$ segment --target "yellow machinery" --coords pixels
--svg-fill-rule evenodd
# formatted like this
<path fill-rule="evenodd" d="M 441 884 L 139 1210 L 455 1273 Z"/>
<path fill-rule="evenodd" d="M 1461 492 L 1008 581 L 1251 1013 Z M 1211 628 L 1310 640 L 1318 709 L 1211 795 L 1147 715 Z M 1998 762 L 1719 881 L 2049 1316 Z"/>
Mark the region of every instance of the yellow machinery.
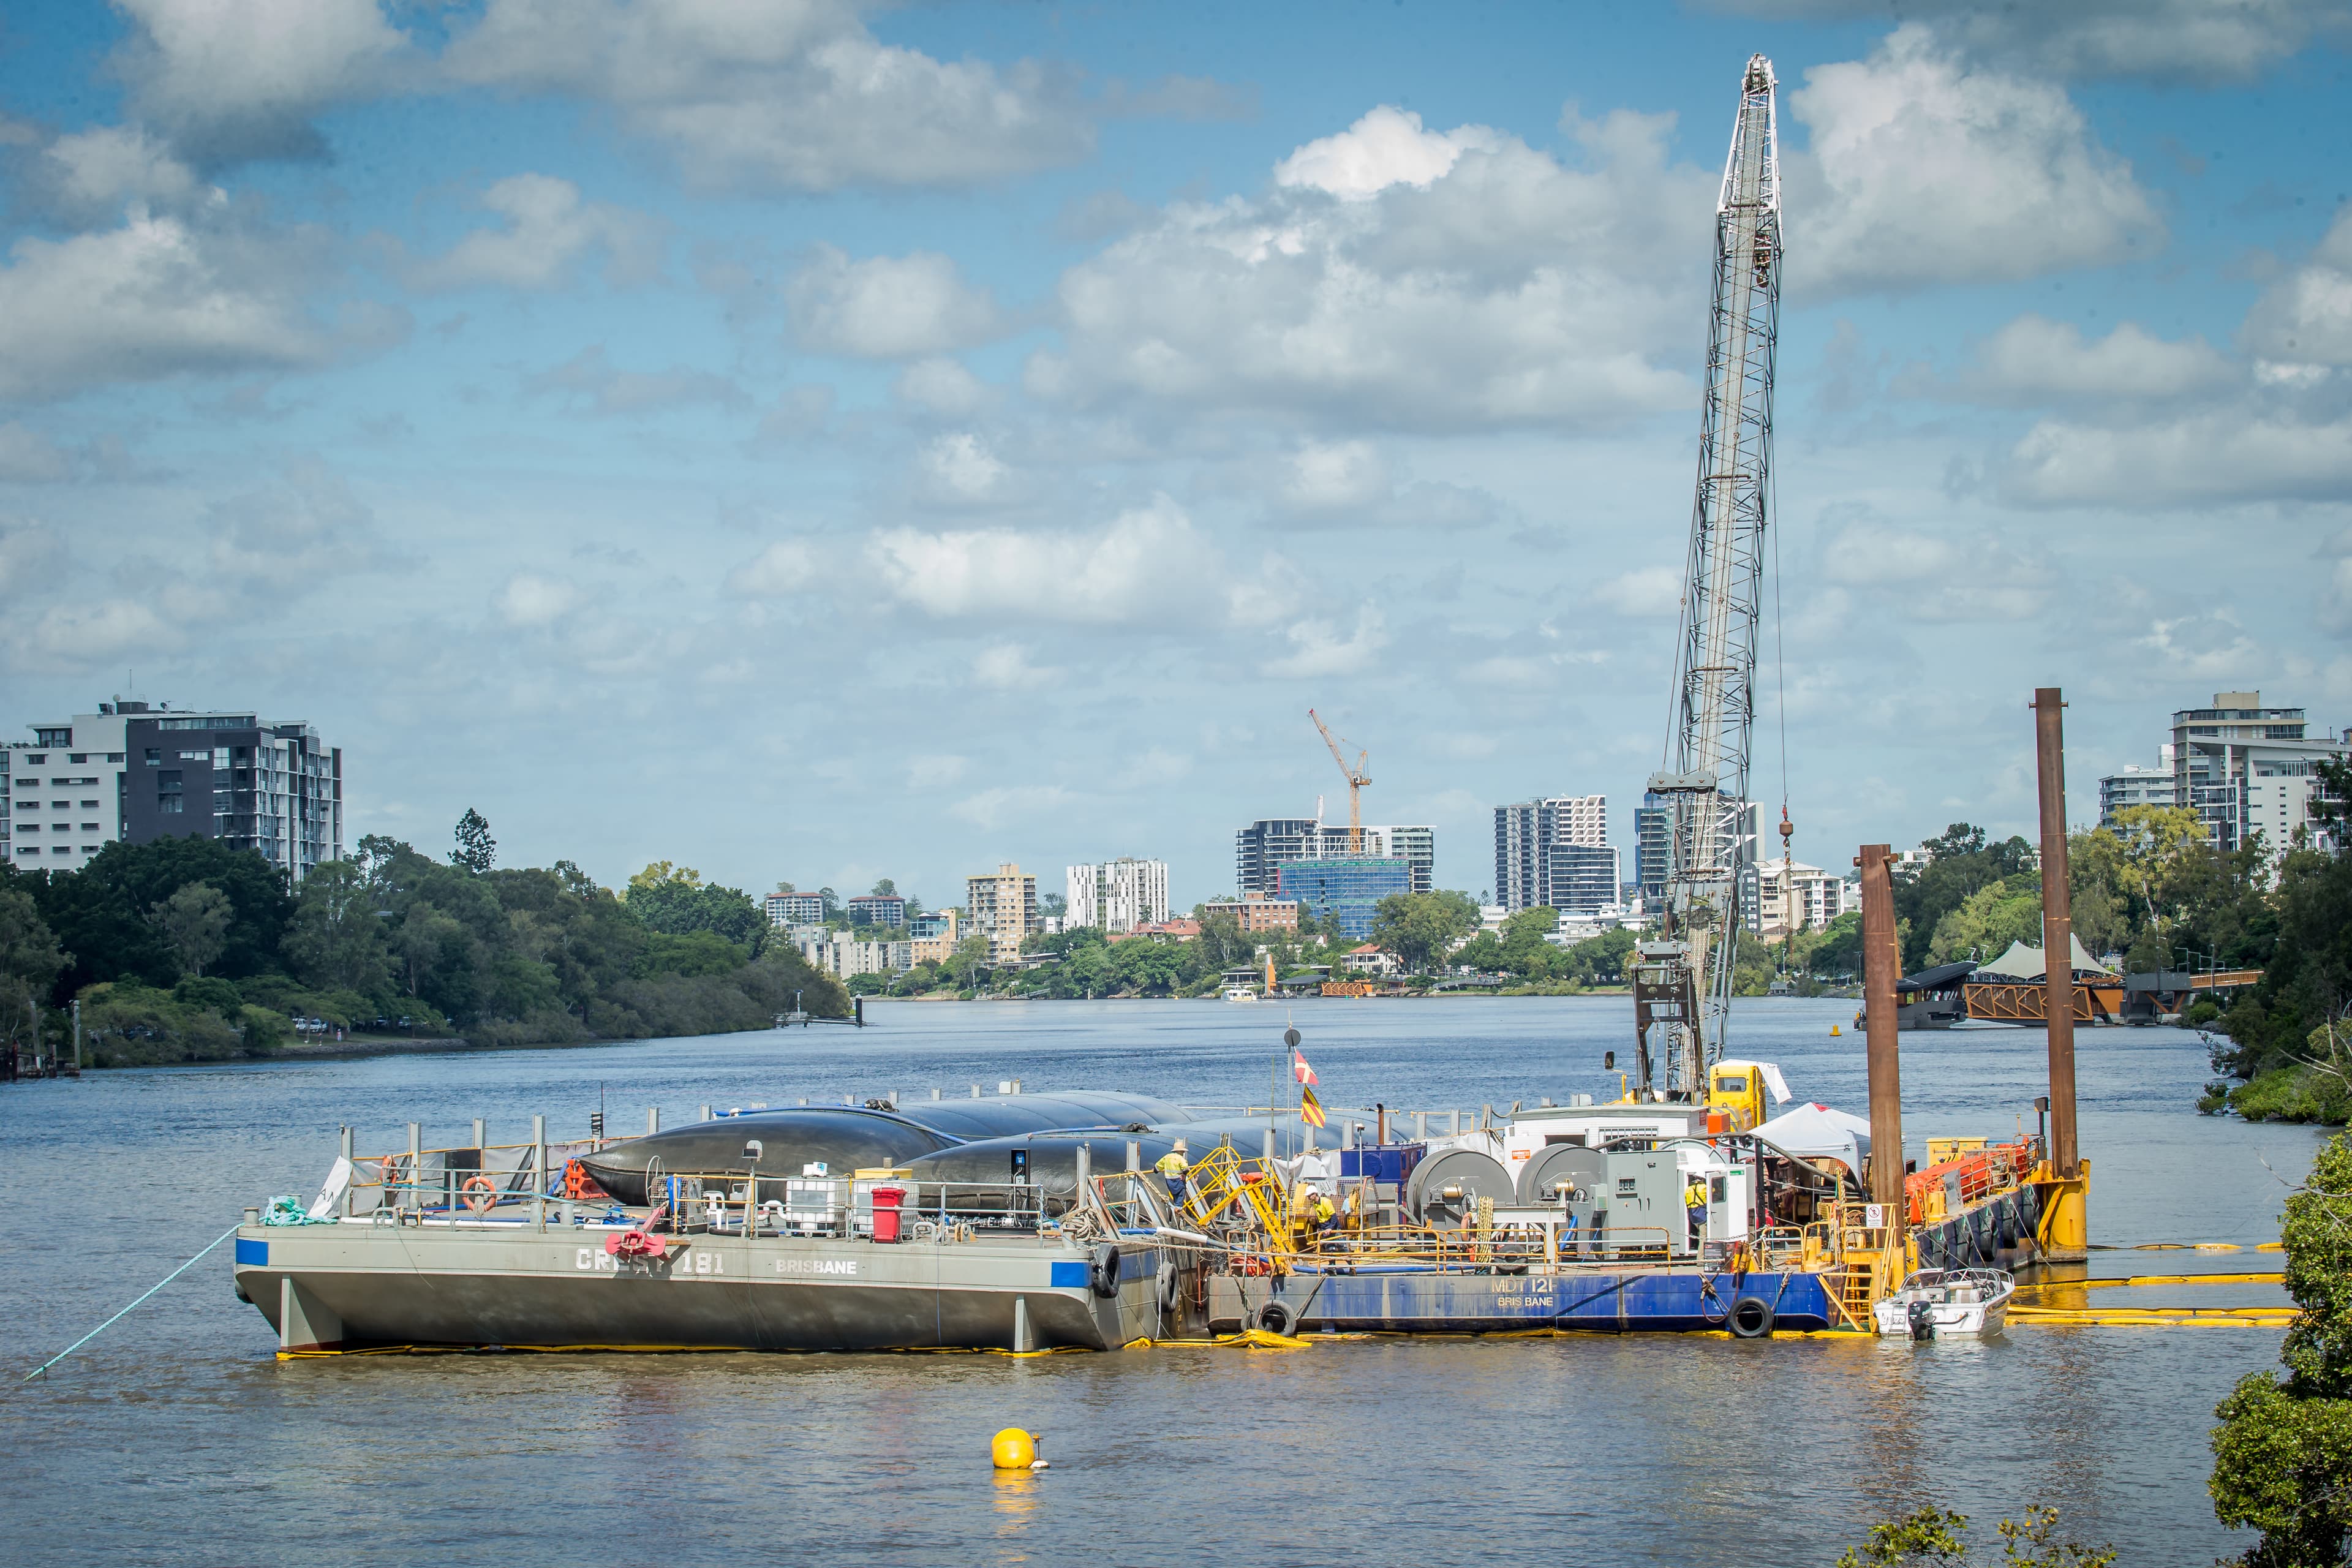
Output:
<path fill-rule="evenodd" d="M 1706 1103 L 1709 1110 L 1726 1112 L 1729 1124 L 1721 1131 L 1736 1133 L 1750 1131 L 1766 1121 L 1765 1084 L 1760 1063 L 1726 1058 L 1717 1061 L 1709 1076 Z"/>

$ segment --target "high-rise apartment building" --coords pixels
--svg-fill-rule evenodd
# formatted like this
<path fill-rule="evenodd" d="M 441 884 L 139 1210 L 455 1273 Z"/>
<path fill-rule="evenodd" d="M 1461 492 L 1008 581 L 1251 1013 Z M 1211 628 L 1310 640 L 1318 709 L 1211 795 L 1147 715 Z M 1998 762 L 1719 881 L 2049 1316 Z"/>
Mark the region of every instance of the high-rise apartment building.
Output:
<path fill-rule="evenodd" d="M 2259 691 L 2217 692 L 2210 709 L 2177 710 L 2172 717 L 2171 757 L 2176 804 L 2197 811 L 2205 826 L 2209 845 L 2225 853 L 2236 851 L 2259 832 L 2273 858 L 2284 854 L 2297 829 L 2309 826 L 2308 805 L 2324 783 L 2316 774 L 2317 762 L 2344 758 L 2352 749 L 2346 739 L 2307 738 L 2305 709 L 2263 707 Z"/>
<path fill-rule="evenodd" d="M 1169 915 L 1168 867 L 1164 861 L 1124 858 L 1109 862 L 1068 867 L 1066 872 L 1065 929 L 1096 928 L 1109 933 L 1124 933 L 1140 924 L 1165 922 Z"/>
<path fill-rule="evenodd" d="M 2129 764 L 2099 779 L 2100 825 L 2113 829 L 2122 810 L 2136 806 L 2172 807 L 2178 804 L 2177 786 L 2172 765 L 2172 746 L 2164 745 L 2158 767 L 2150 768 Z"/>
<path fill-rule="evenodd" d="M 854 927 L 876 926 L 897 929 L 906 927 L 908 917 L 908 899 L 900 895 L 868 894 L 854 896 L 845 901 L 845 910 L 847 921 Z"/>
<path fill-rule="evenodd" d="M 1617 907 L 1621 868 L 1620 851 L 1613 846 L 1556 841 L 1547 847 L 1540 896 L 1530 907 L 1548 906 L 1565 915 L 1593 915 Z"/>
<path fill-rule="evenodd" d="M 1858 900 L 1848 903 L 1849 884 L 1824 869 L 1789 858 L 1776 858 L 1742 868 L 1740 908 L 1749 931 L 1768 940 L 1784 939 L 1794 929 L 1821 931 L 1850 908 L 1859 909 Z"/>
<path fill-rule="evenodd" d="M 1607 846 L 1606 796 L 1592 795 L 1574 797 L 1547 797 L 1495 808 L 1495 897 L 1501 906 L 1514 912 L 1549 903 L 1546 890 L 1549 871 L 1549 852 L 1554 845 Z M 1614 891 L 1604 903 L 1616 901 Z"/>
<path fill-rule="evenodd" d="M 1351 856 L 1349 827 L 1307 818 L 1279 818 L 1256 821 L 1236 834 L 1236 890 L 1242 894 L 1276 894 L 1278 868 L 1288 860 Z M 1361 830 L 1361 856 L 1398 858 L 1406 862 L 1410 891 L 1426 893 L 1433 889 L 1434 828 L 1428 826 L 1365 826 Z"/>
<path fill-rule="evenodd" d="M 1003 863 L 992 874 L 968 877 L 966 911 L 975 933 L 989 940 L 991 963 L 1006 963 L 1019 956 L 1024 940 L 1040 927 L 1034 877 L 1022 873 L 1017 864 Z"/>
<path fill-rule="evenodd" d="M 35 741 L 0 745 L 1 855 L 21 869 L 79 870 L 109 842 L 142 843 L 167 837 L 203 837 L 255 852 L 299 883 L 317 864 L 341 858 L 342 779 L 341 750 L 326 746 L 307 722 L 259 721 L 254 714 L 172 710 L 166 705 L 116 700 L 67 723 L 34 724 Z"/>
<path fill-rule="evenodd" d="M 1381 899 L 1412 890 L 1411 867 L 1399 857 L 1349 856 L 1342 855 L 1292 859 L 1277 865 L 1276 896 L 1298 903 L 1301 917 L 1323 920 L 1337 915 L 1344 935 L 1359 942 L 1370 937 L 1377 905 Z"/>
<path fill-rule="evenodd" d="M 781 892 L 769 894 L 761 901 L 772 926 L 784 928 L 822 923 L 825 918 L 824 900 L 820 894 L 813 892 Z"/>
<path fill-rule="evenodd" d="M 1636 843 L 1635 857 L 1635 879 L 1643 904 L 1652 910 L 1662 909 L 1671 864 L 1673 810 L 1665 797 L 1646 792 L 1634 814 Z"/>

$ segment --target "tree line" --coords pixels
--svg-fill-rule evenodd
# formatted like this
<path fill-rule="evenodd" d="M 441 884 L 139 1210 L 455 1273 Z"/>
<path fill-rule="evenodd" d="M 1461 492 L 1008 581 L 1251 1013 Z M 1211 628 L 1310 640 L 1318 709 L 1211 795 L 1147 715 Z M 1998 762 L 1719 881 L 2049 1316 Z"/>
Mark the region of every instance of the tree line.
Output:
<path fill-rule="evenodd" d="M 214 1059 L 284 1048 L 305 1020 L 346 1032 L 461 1037 L 476 1045 L 551 1044 L 763 1028 L 795 1002 L 817 1016 L 846 1016 L 849 1000 L 836 981 L 809 967 L 742 890 L 704 882 L 698 872 L 660 861 L 613 891 L 563 859 L 546 868 L 499 868 L 488 824 L 469 809 L 444 861 L 389 837 L 365 836 L 349 858 L 319 865 L 297 887 L 257 853 L 198 837 L 108 846 L 78 872 L 0 873 L 0 1015 L 6 1040 L 26 1049 L 38 1026 L 47 1052 L 65 1038 L 67 1007 L 79 1001 L 87 1058 L 99 1065 Z"/>

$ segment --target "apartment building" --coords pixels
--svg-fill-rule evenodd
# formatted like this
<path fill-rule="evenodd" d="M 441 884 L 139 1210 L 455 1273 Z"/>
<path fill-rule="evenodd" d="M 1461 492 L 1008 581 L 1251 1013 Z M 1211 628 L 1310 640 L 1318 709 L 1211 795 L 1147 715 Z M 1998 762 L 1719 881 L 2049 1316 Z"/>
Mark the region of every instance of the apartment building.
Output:
<path fill-rule="evenodd" d="M 2341 760 L 2352 752 L 2352 731 L 2345 738 L 2307 736 L 2305 709 L 2264 707 L 2259 691 L 2217 692 L 2210 708 L 2178 710 L 2172 716 L 2171 755 L 2175 804 L 2196 810 L 2204 825 L 2209 844 L 2223 853 L 2235 852 L 2260 833 L 2273 859 L 2284 855 L 2297 830 L 2309 826 L 2309 802 L 2324 787 L 2315 765 L 2322 761 Z"/>
<path fill-rule="evenodd" d="M 1554 845 L 1606 847 L 1608 840 L 1605 795 L 1543 798 L 1495 807 L 1495 898 L 1512 912 L 1549 903 L 1548 881 L 1551 874 L 1549 852 Z M 1613 889 L 1603 903 L 1615 903 L 1616 894 Z"/>
<path fill-rule="evenodd" d="M 1203 916 L 1221 913 L 1232 915 L 1244 934 L 1276 932 L 1295 933 L 1298 928 L 1299 904 L 1294 900 L 1278 900 L 1256 893 L 1249 893 L 1237 900 L 1213 900 L 1201 906 Z"/>
<path fill-rule="evenodd" d="M 1783 857 L 1742 868 L 1741 907 L 1750 931 L 1768 940 L 1784 939 L 1793 930 L 1820 931 L 1851 908 L 1858 909 L 1858 890 L 1851 903 L 1848 893 L 1858 887 L 1822 868 Z"/>
<path fill-rule="evenodd" d="M 1342 855 L 1294 859 L 1277 865 L 1276 894 L 1286 900 L 1295 900 L 1302 916 L 1322 921 L 1337 915 L 1342 934 L 1360 942 L 1370 937 L 1376 906 L 1382 898 L 1412 890 L 1411 867 L 1402 858 Z"/>
<path fill-rule="evenodd" d="M 1276 894 L 1278 868 L 1290 860 L 1351 856 L 1350 829 L 1344 824 L 1334 825 L 1309 818 L 1274 818 L 1256 821 L 1236 833 L 1236 890 L 1242 894 Z M 1361 856 L 1378 858 L 1396 858 L 1405 861 L 1412 892 L 1429 892 L 1433 887 L 1434 828 L 1428 826 L 1367 826 L 1361 828 Z"/>
<path fill-rule="evenodd" d="M 918 961 L 911 940 L 864 940 L 845 932 L 827 932 L 798 938 L 794 946 L 812 966 L 843 979 L 861 974 L 895 974 L 911 969 Z"/>
<path fill-rule="evenodd" d="M 1095 928 L 1115 935 L 1143 924 L 1165 921 L 1169 915 L 1169 879 L 1166 861 L 1123 858 L 1108 862 L 1066 868 L 1064 930 Z"/>
<path fill-rule="evenodd" d="M 908 899 L 900 895 L 868 894 L 851 897 L 845 901 L 845 910 L 848 922 L 854 927 L 905 928 L 908 921 Z"/>
<path fill-rule="evenodd" d="M 992 873 L 967 878 L 967 914 L 975 933 L 988 939 L 992 963 L 1006 963 L 1018 957 L 1024 938 L 1040 928 L 1034 876 L 1023 874 L 1016 863 L 1003 863 Z"/>
<path fill-rule="evenodd" d="M 822 924 L 824 919 L 824 900 L 818 893 L 780 892 L 767 895 L 761 902 L 772 927 L 791 928 L 804 925 Z"/>
<path fill-rule="evenodd" d="M 1590 916 L 1619 908 L 1622 853 L 1613 846 L 1556 841 L 1546 848 L 1538 901 L 1522 907 L 1549 906 L 1564 915 Z"/>
<path fill-rule="evenodd" d="M 168 704 L 117 700 L 67 722 L 33 724 L 34 741 L 0 744 L 0 856 L 21 869 L 79 870 L 109 842 L 142 843 L 162 837 L 198 836 L 251 850 L 298 882 L 319 864 L 342 857 L 342 771 L 341 749 L 328 747 L 307 722 L 261 721 L 252 713 L 170 710 Z"/>

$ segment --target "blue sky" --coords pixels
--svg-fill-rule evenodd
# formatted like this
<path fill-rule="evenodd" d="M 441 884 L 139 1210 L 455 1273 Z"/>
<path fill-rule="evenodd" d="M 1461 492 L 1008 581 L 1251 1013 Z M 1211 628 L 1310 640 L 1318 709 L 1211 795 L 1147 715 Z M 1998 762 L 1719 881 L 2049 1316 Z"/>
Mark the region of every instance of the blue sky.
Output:
<path fill-rule="evenodd" d="M 2031 831 L 2030 689 L 2067 688 L 2074 815 L 2091 815 L 2099 772 L 2154 757 L 2169 710 L 2242 687 L 2352 726 L 2352 222 L 2345 197 L 2346 5 L 2093 0 L 2062 8 L 1780 0 L 1666 5 L 913 6 L 618 0 L 130 0 L 12 7 L 0 30 L 0 658 L 12 726 L 126 695 L 307 718 L 346 751 L 348 826 L 440 848 L 468 805 L 490 818 L 509 864 L 571 857 L 608 882 L 662 858 L 751 888 L 895 879 L 936 902 L 1003 858 L 1039 870 L 1123 853 L 1167 858 L 1180 903 L 1229 890 L 1234 827 L 1342 795 L 1307 708 L 1370 752 L 1370 819 L 1436 823 L 1441 884 L 1491 887 L 1491 806 L 1539 793 L 1606 793 L 1617 838 L 1661 752 L 1691 489 L 1714 188 L 1747 55 L 1768 53 L 1780 79 L 1789 258 L 1777 418 L 1782 666 L 1761 676 L 1756 795 L 1795 818 L 1799 858 L 1842 866 L 1863 839 L 1912 843 L 1958 818 Z"/>

